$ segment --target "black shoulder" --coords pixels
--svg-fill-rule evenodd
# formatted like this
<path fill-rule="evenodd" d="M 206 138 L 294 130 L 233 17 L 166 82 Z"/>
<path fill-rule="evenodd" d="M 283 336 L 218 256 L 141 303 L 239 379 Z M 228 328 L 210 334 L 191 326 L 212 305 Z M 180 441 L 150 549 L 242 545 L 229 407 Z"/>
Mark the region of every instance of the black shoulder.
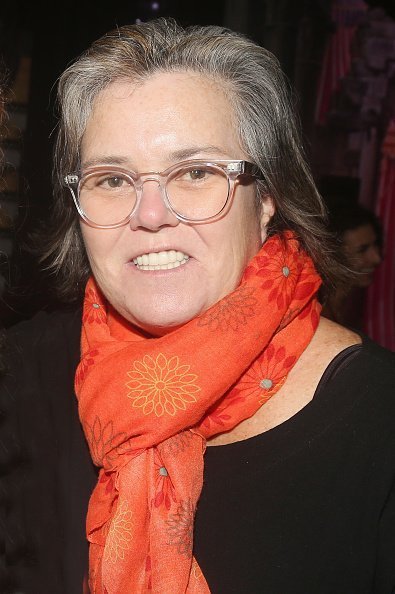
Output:
<path fill-rule="evenodd" d="M 0 386 L 9 381 L 12 376 L 18 375 L 18 371 L 22 366 L 38 364 L 42 360 L 47 359 L 49 365 L 55 353 L 64 350 L 72 360 L 78 358 L 81 329 L 82 310 L 79 308 L 49 312 L 40 311 L 29 319 L 20 321 L 4 330 L 0 334 Z"/>
<path fill-rule="evenodd" d="M 41 311 L 37 313 L 30 319 L 21 321 L 8 328 L 5 332 L 5 342 L 22 345 L 27 344 L 36 345 L 43 341 L 48 342 L 62 338 L 71 338 L 80 334 L 82 312 L 80 308 L 60 310 L 51 312 Z"/>
<path fill-rule="evenodd" d="M 375 378 L 381 377 L 384 379 L 388 378 L 390 380 L 395 381 L 395 353 L 392 351 L 381 346 L 377 343 L 369 338 L 364 336 L 359 359 L 359 366 L 361 371 L 368 375 L 370 374 L 374 374 Z M 395 384 L 393 384 L 394 390 L 395 388 Z"/>
<path fill-rule="evenodd" d="M 69 467 L 73 442 L 77 443 L 78 455 L 88 459 L 87 449 L 78 420 L 77 403 L 73 388 L 74 373 L 79 360 L 81 325 L 81 311 L 76 309 L 37 313 L 30 319 L 19 322 L 5 330 L 3 351 L 5 370 L 0 380 L 0 471 L 3 479 L 0 491 L 0 524 L 4 529 L 4 536 L 7 567 L 6 576 L 20 592 L 65 592 L 59 581 L 62 571 L 61 566 L 64 555 L 63 545 L 69 521 L 61 488 Z M 87 461 L 82 467 L 93 473 Z"/>
<path fill-rule="evenodd" d="M 354 350 L 355 354 L 348 359 L 347 363 L 336 376 L 334 383 L 334 389 L 350 395 L 350 400 L 361 403 L 365 402 L 372 418 L 380 416 L 387 420 L 395 418 L 395 353 L 381 346 L 364 335 L 361 347 Z"/>

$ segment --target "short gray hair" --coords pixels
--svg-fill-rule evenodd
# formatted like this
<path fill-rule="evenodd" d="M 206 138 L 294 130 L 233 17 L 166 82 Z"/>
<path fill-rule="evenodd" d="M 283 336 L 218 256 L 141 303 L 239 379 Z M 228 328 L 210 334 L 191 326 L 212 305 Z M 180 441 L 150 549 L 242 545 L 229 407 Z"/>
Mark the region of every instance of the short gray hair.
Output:
<path fill-rule="evenodd" d="M 64 175 L 78 170 L 80 163 L 80 149 L 82 137 L 96 97 L 113 82 L 124 80 L 138 83 L 158 72 L 192 71 L 213 79 L 222 86 L 234 109 L 234 120 L 243 150 L 263 174 L 258 187 L 261 196 L 270 195 L 275 202 L 276 212 L 268 227 L 269 234 L 280 233 L 286 229 L 294 230 L 326 282 L 332 283 L 343 274 L 341 266 L 337 261 L 326 230 L 326 209 L 316 188 L 302 148 L 298 119 L 295 113 L 290 86 L 275 56 L 245 36 L 219 26 L 194 26 L 183 28 L 172 18 L 160 18 L 149 22 L 121 27 L 104 35 L 63 72 L 58 82 L 58 101 L 60 117 L 54 162 L 54 186 L 55 200 L 52 229 L 43 259 L 49 260 L 49 266 L 57 274 L 60 292 L 69 297 L 81 294 L 90 271 L 81 235 L 78 217 L 67 190 L 63 184 Z"/>

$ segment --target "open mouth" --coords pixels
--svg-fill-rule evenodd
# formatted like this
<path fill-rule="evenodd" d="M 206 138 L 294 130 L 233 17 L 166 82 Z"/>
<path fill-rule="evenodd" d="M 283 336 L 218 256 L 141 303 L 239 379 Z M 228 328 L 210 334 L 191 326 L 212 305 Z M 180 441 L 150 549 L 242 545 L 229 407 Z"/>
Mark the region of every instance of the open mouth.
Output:
<path fill-rule="evenodd" d="M 183 265 L 189 260 L 189 256 L 182 252 L 174 250 L 167 250 L 169 251 L 152 252 L 143 254 L 133 259 L 133 262 L 139 270 L 169 270 Z"/>

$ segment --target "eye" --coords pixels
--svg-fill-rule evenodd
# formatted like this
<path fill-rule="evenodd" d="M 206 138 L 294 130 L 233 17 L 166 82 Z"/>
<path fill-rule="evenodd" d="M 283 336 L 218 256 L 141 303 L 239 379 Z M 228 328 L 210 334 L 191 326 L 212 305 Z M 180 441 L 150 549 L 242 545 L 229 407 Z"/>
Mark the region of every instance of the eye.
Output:
<path fill-rule="evenodd" d="M 193 169 L 188 172 L 191 179 L 194 180 L 199 180 L 204 179 L 208 172 L 206 171 L 208 170 L 195 168 L 196 169 Z"/>
<path fill-rule="evenodd" d="M 125 181 L 122 177 L 117 176 L 113 176 L 105 179 L 102 183 L 107 183 L 110 188 L 118 188 L 122 186 Z"/>
<path fill-rule="evenodd" d="M 110 191 L 121 190 L 125 190 L 131 187 L 131 183 L 129 179 L 120 173 L 116 172 L 107 172 L 103 173 L 99 172 L 97 174 L 93 174 L 90 178 L 90 186 L 93 188 Z"/>
<path fill-rule="evenodd" d="M 213 177 L 217 172 L 208 166 L 199 163 L 199 164 L 188 166 L 190 167 L 184 167 L 179 170 L 176 175 L 176 179 L 181 183 L 194 184 L 201 182 L 206 182 Z"/>
<path fill-rule="evenodd" d="M 80 194 L 83 192 L 95 192 L 96 196 L 101 195 L 103 196 L 108 195 L 115 196 L 122 195 L 130 191 L 133 187 L 133 182 L 125 175 L 121 172 L 113 171 L 98 171 L 89 173 L 82 181 L 80 189 Z"/>

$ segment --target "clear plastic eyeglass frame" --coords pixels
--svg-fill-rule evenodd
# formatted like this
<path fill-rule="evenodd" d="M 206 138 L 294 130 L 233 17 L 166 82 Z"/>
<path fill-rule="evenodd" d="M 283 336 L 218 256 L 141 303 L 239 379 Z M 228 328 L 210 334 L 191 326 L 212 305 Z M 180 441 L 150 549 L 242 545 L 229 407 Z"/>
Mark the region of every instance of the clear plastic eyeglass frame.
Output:
<path fill-rule="evenodd" d="M 197 160 L 186 160 L 178 163 L 161 172 L 150 172 L 138 173 L 124 169 L 120 167 L 102 166 L 93 167 L 87 170 L 81 175 L 77 173 L 67 174 L 64 178 L 65 186 L 69 188 L 75 205 L 80 217 L 91 227 L 102 229 L 116 228 L 127 225 L 139 207 L 143 192 L 143 184 L 147 181 L 154 181 L 158 183 L 165 206 L 179 220 L 186 223 L 201 223 L 210 221 L 218 217 L 225 209 L 234 192 L 236 180 L 242 175 L 247 175 L 253 177 L 259 177 L 259 171 L 256 165 L 243 160 L 217 160 L 213 161 Z M 226 174 L 228 182 L 228 193 L 223 205 L 217 213 L 205 218 L 193 219 L 180 214 L 172 205 L 167 193 L 167 183 L 177 171 L 191 166 L 195 168 L 201 166 L 208 167 Z M 119 222 L 110 224 L 99 224 L 91 220 L 86 214 L 81 206 L 79 198 L 81 185 L 91 176 L 98 173 L 120 173 L 131 181 L 136 191 L 136 201 L 131 212 Z"/>

